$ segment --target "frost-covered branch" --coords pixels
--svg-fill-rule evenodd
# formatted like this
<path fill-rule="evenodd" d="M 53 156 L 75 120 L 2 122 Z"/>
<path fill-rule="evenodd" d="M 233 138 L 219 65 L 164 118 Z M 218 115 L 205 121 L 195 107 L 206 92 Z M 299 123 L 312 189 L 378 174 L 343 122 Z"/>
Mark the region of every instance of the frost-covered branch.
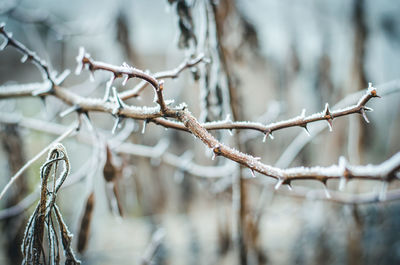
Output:
<path fill-rule="evenodd" d="M 101 70 L 107 71 L 113 74 L 111 78 L 107 84 L 106 90 L 106 94 L 105 99 L 108 100 L 111 89 L 112 84 L 116 78 L 124 77 L 124 84 L 131 78 L 138 78 L 143 80 L 151 84 L 155 90 L 157 97 L 157 102 L 160 106 L 161 113 L 166 113 L 167 108 L 166 104 L 163 98 L 163 80 L 159 81 L 158 79 L 151 75 L 143 71 L 136 68 L 130 66 L 125 63 L 121 66 L 116 66 L 106 63 L 98 61 L 93 60 L 89 54 L 85 52 L 84 48 L 81 46 L 79 54 L 77 58 L 78 66 L 76 70 L 76 74 L 80 74 L 84 67 L 93 73 L 94 71 Z M 119 95 L 116 95 L 117 99 L 120 98 Z"/>
<path fill-rule="evenodd" d="M 109 89 L 115 79 L 123 76 L 127 79 L 135 77 L 142 79 L 151 84 L 154 88 L 158 98 L 157 103 L 161 106 L 152 108 L 129 106 L 125 105 L 114 89 L 114 97 L 111 102 L 107 96 L 106 100 L 85 98 L 58 86 L 54 86 L 54 91 L 52 95 L 73 106 L 72 110 L 86 113 L 90 111 L 108 112 L 118 117 L 118 122 L 120 117 L 138 119 L 155 122 L 164 126 L 188 131 L 200 140 L 213 151 L 213 157 L 221 156 L 247 167 L 253 172 L 257 172 L 278 180 L 278 187 L 282 184 L 290 184 L 291 181 L 299 179 L 313 179 L 325 182 L 329 179 L 336 178 L 344 178 L 349 179 L 356 178 L 365 179 L 388 180 L 388 172 L 382 171 L 382 167 L 368 167 L 368 170 L 375 169 L 371 172 L 357 167 L 342 165 L 325 168 L 321 167 L 282 169 L 264 164 L 257 158 L 248 154 L 242 153 L 218 141 L 208 130 L 215 129 L 234 129 L 233 124 L 239 128 L 258 128 L 268 136 L 274 130 L 294 126 L 301 126 L 306 128 L 307 123 L 325 119 L 330 125 L 334 118 L 355 113 L 361 113 L 367 121 L 365 111 L 372 110 L 364 105 L 373 97 L 378 97 L 375 89 L 370 85 L 366 94 L 360 99 L 356 105 L 330 112 L 328 104 L 322 112 L 308 116 L 303 115 L 287 121 L 273 124 L 268 128 L 261 124 L 249 126 L 247 122 L 234 124 L 228 120 L 221 123 L 212 123 L 200 124 L 197 120 L 184 105 L 170 108 L 165 104 L 162 93 L 164 83 L 153 76 L 142 71 L 124 64 L 123 66 L 116 66 L 102 62 L 94 61 L 82 48 L 78 57 L 78 74 L 85 66 L 90 71 L 103 70 L 111 72 L 113 76 L 107 85 Z M 168 117 L 176 120 L 156 119 L 161 117 Z"/>
<path fill-rule="evenodd" d="M 204 54 L 199 54 L 196 58 L 192 59 L 185 59 L 179 66 L 172 70 L 160 72 L 158 72 L 152 75 L 157 79 L 163 79 L 170 78 L 174 79 L 178 77 L 180 73 L 186 69 L 196 66 L 199 63 L 203 61 L 204 62 L 208 62 L 204 56 Z M 134 97 L 138 97 L 148 83 L 149 82 L 143 81 L 131 89 L 122 92 L 118 94 L 122 100 L 125 100 Z"/>
<path fill-rule="evenodd" d="M 302 114 L 294 118 L 265 125 L 257 122 L 239 121 L 233 121 L 228 117 L 223 121 L 206 122 L 201 124 L 206 130 L 219 130 L 223 129 L 227 130 L 240 129 L 246 129 L 259 131 L 265 134 L 264 139 L 268 136 L 272 138 L 272 132 L 286 128 L 293 127 L 303 127 L 308 133 L 307 124 L 318 121 L 326 120 L 331 130 L 332 130 L 332 123 L 333 119 L 339 117 L 357 113 L 362 114 L 366 122 L 369 122 L 364 111 L 373 111 L 364 105 L 373 97 L 379 97 L 376 92 L 375 88 L 371 85 L 363 96 L 359 100 L 357 104 L 333 111 L 328 110 L 330 105 L 326 104 L 325 109 L 321 112 L 306 116 L 305 115 L 305 109 L 303 109 Z M 167 127 L 185 131 L 189 130 L 184 125 L 173 121 L 162 118 L 156 118 L 149 121 Z"/>
<path fill-rule="evenodd" d="M 23 58 L 22 56 L 21 61 L 23 63 L 27 61 L 30 61 L 36 65 L 43 74 L 45 80 L 49 80 L 54 86 L 55 82 L 54 79 L 53 79 L 49 68 L 46 62 L 44 61 L 39 57 L 38 57 L 36 53 L 32 51 L 27 48 L 21 43 L 13 38 L 12 37 L 12 33 L 9 33 L 5 31 L 5 24 L 1 22 L 0 27 L 0 33 L 5 39 L 5 41 L 1 44 L 0 49 L 0 51 L 4 49 L 8 46 L 12 46 L 23 54 Z"/>

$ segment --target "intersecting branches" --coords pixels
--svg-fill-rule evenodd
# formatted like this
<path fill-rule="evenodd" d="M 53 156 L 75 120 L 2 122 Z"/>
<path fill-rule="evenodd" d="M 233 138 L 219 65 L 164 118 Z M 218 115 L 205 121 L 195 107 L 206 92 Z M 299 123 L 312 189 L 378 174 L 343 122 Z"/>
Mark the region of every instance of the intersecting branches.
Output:
<path fill-rule="evenodd" d="M 194 116 L 187 110 L 185 105 L 174 107 L 168 107 L 163 98 L 163 82 L 152 75 L 127 65 L 117 66 L 93 60 L 82 48 L 77 59 L 79 64 L 77 70 L 77 74 L 85 67 L 90 71 L 104 70 L 112 73 L 112 77 L 106 87 L 111 88 L 112 82 L 117 78 L 123 77 L 127 79 L 136 77 L 150 83 L 156 91 L 158 108 L 138 107 L 125 105 L 114 87 L 113 89 L 115 100 L 111 102 L 106 96 L 106 100 L 84 98 L 59 86 L 55 86 L 53 95 L 68 104 L 74 106 L 75 110 L 86 112 L 92 111 L 107 112 L 117 116 L 152 121 L 161 125 L 190 132 L 212 150 L 214 156 L 221 156 L 247 167 L 253 172 L 257 172 L 278 180 L 277 188 L 284 183 L 289 185 L 291 181 L 299 179 L 314 179 L 326 183 L 327 179 L 338 178 L 355 179 L 353 178 L 379 180 L 387 182 L 393 179 L 393 175 L 400 163 L 398 155 L 393 157 L 385 166 L 367 167 L 344 166 L 300 168 L 282 169 L 264 164 L 256 157 L 242 153 L 220 142 L 210 134 L 208 130 L 227 129 L 253 129 L 263 132 L 267 136 L 273 131 L 289 127 L 298 126 L 306 128 L 308 123 L 322 120 L 326 120 L 330 125 L 334 118 L 357 113 L 362 114 L 366 120 L 365 111 L 372 110 L 364 105 L 371 99 L 378 96 L 375 89 L 370 85 L 366 94 L 359 100 L 357 104 L 340 110 L 330 111 L 327 104 L 324 111 L 306 117 L 304 112 L 299 116 L 290 120 L 271 124 L 266 126 L 261 124 L 244 122 L 233 122 L 228 119 L 222 122 L 200 124 Z M 178 73 L 186 66 L 182 66 L 175 72 Z M 387 164 L 391 166 L 389 171 Z M 168 120 L 163 118 L 172 118 Z"/>

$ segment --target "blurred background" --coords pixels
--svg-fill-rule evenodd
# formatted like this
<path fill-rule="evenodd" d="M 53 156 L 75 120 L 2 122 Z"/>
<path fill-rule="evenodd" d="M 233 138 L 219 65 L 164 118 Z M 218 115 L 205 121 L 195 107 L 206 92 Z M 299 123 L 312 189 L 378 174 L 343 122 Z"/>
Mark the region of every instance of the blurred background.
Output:
<path fill-rule="evenodd" d="M 174 104 L 184 103 L 201 122 L 227 119 L 257 121 L 265 124 L 298 116 L 305 107 L 307 115 L 323 110 L 326 102 L 333 109 L 355 104 L 370 82 L 384 93 L 381 99 L 372 99 L 367 105 L 375 110 L 368 113 L 369 124 L 358 114 L 333 120 L 333 131 L 329 132 L 326 121 L 309 125 L 310 136 L 301 128 L 293 127 L 276 132 L 264 142 L 262 133 L 249 131 L 222 131 L 213 133 L 220 141 L 260 158 L 262 162 L 283 168 L 295 166 L 331 166 L 343 155 L 353 165 L 379 164 L 399 151 L 400 69 L 400 2 L 363 0 L 312 0 L 296 1 L 280 0 L 228 1 L 185 0 L 89 1 L 17 1 L 5 0 L 0 2 L 0 22 L 6 23 L 6 30 L 45 60 L 54 71 L 73 70 L 61 86 L 73 92 L 89 97 L 102 97 L 111 73 L 98 71 L 91 77 L 89 71 L 74 75 L 79 47 L 83 47 L 96 60 L 120 66 L 123 62 L 152 73 L 174 69 L 186 59 L 203 53 L 208 60 L 182 72 L 177 79 L 165 79 L 165 98 L 174 100 Z M 324 185 L 315 181 L 293 182 L 293 193 L 284 186 L 274 191 L 275 180 L 257 174 L 253 179 L 250 172 L 222 158 L 211 159 L 211 151 L 189 134 L 138 121 L 124 120 L 115 134 L 111 133 L 115 118 L 105 113 L 88 113 L 94 130 L 85 122 L 78 134 L 63 141 L 71 160 L 72 172 L 57 200 L 68 226 L 74 235 L 74 249 L 84 264 L 400 264 L 400 202 L 356 204 L 324 200 Z M 57 99 L 48 97 L 43 100 L 36 98 L 1 99 L 0 104 L 0 169 L 0 188 L 26 162 L 62 133 L 78 116 L 74 113 L 60 118 L 60 113 L 69 107 Z M 21 262 L 20 246 L 25 226 L 38 198 L 39 168 L 45 160 L 44 156 L 29 168 L 0 203 L 0 264 L 17 264 Z M 31 63 L 21 63 L 21 54 L 10 46 L 0 52 L 0 83 L 2 87 L 43 81 L 41 74 Z M 380 192 L 382 183 L 368 181 L 350 181 L 341 193 L 348 195 Z M 153 91 L 149 85 L 139 96 L 124 102 L 136 106 L 155 106 Z M 119 79 L 114 83 L 118 91 L 125 91 L 140 82 L 131 78 L 124 86 Z M 102 176 L 107 165 L 117 172 L 111 182 Z M 326 187 L 333 191 L 338 189 L 338 182 L 330 181 Z M 400 188 L 395 180 L 388 190 Z"/>

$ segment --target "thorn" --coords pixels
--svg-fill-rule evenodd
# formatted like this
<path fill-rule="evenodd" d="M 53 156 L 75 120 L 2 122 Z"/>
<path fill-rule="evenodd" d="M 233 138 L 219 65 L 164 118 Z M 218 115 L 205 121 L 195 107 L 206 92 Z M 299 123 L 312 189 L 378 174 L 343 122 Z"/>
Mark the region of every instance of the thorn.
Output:
<path fill-rule="evenodd" d="M 124 104 L 120 98 L 117 91 L 115 87 L 112 87 L 112 89 L 113 95 L 118 105 L 118 110 L 120 110 L 124 108 Z"/>
<path fill-rule="evenodd" d="M 305 117 L 306 109 L 304 108 L 303 107 L 300 117 L 304 118 Z"/>
<path fill-rule="evenodd" d="M 372 108 L 365 106 L 363 106 L 363 109 L 366 111 L 372 112 L 374 110 Z"/>
<path fill-rule="evenodd" d="M 264 144 L 266 141 L 266 139 L 269 133 L 267 133 L 269 132 L 265 133 L 262 141 L 263 141 Z"/>
<path fill-rule="evenodd" d="M 388 185 L 388 181 L 383 181 L 379 195 L 379 201 L 384 201 L 386 200 Z"/>
<path fill-rule="evenodd" d="M 368 90 L 370 94 L 372 97 L 376 97 L 381 98 L 378 94 L 377 96 L 376 88 L 373 87 L 371 82 L 369 82 L 368 85 Z"/>
<path fill-rule="evenodd" d="M 161 92 L 164 88 L 164 80 L 160 80 L 158 86 L 158 88 Z"/>
<path fill-rule="evenodd" d="M 72 72 L 68 69 L 64 70 L 61 74 L 56 77 L 54 81 L 56 85 L 60 85 L 69 75 Z"/>
<path fill-rule="evenodd" d="M 41 102 L 42 102 L 44 109 L 46 109 L 46 103 L 45 96 L 41 95 L 42 96 L 39 96 Z"/>
<path fill-rule="evenodd" d="M 332 119 L 328 119 L 327 121 L 330 133 L 331 132 L 333 131 L 333 124 Z"/>
<path fill-rule="evenodd" d="M 212 158 L 210 159 L 215 160 L 216 156 L 215 152 L 214 154 L 213 152 L 212 157 Z"/>
<path fill-rule="evenodd" d="M 338 163 L 339 167 L 345 169 L 346 167 L 347 161 L 345 157 L 344 156 L 340 156 L 339 159 Z"/>
<path fill-rule="evenodd" d="M 115 78 L 116 78 L 114 72 L 111 77 L 107 83 L 106 84 L 106 88 L 105 92 L 104 101 L 109 101 L 110 94 L 111 90 L 112 83 L 114 82 Z"/>
<path fill-rule="evenodd" d="M 229 129 L 228 132 L 230 135 L 231 136 L 233 136 L 233 133 L 232 129 Z"/>
<path fill-rule="evenodd" d="M 274 189 L 277 190 L 280 188 L 284 181 L 283 179 L 279 178 L 276 185 L 275 185 Z"/>
<path fill-rule="evenodd" d="M 250 169 L 251 174 L 253 178 L 257 178 L 256 177 L 255 173 L 253 169 Z"/>
<path fill-rule="evenodd" d="M 146 126 L 148 121 L 147 120 L 147 119 L 143 121 L 142 129 L 141 134 L 144 134 L 146 130 Z"/>
<path fill-rule="evenodd" d="M 25 63 L 28 59 L 29 58 L 28 54 L 24 54 L 20 61 L 22 62 L 20 63 Z"/>
<path fill-rule="evenodd" d="M 307 136 L 311 136 L 311 135 L 307 127 L 307 125 L 305 125 L 301 127 L 305 128 L 304 129 L 307 135 Z"/>
<path fill-rule="evenodd" d="M 60 113 L 59 116 L 62 118 L 75 111 L 78 111 L 80 109 L 79 105 L 74 105 L 70 107 Z"/>
<path fill-rule="evenodd" d="M 340 191 L 344 191 L 347 181 L 345 177 L 341 177 L 339 183 L 339 185 L 338 190 Z"/>
<path fill-rule="evenodd" d="M 133 69 L 132 68 L 131 65 L 130 67 L 128 63 L 124 62 L 123 61 L 122 66 L 129 69 Z"/>
<path fill-rule="evenodd" d="M 129 75 L 126 75 L 122 83 L 122 86 L 125 86 L 127 82 L 130 77 Z"/>
<path fill-rule="evenodd" d="M 331 199 L 332 198 L 330 193 L 326 185 L 324 183 L 324 188 L 325 194 L 327 199 Z"/>
<path fill-rule="evenodd" d="M 113 134 L 115 134 L 115 132 L 117 129 L 118 128 L 119 128 L 121 123 L 123 119 L 121 116 L 118 116 L 115 121 L 114 125 L 111 132 Z"/>
<path fill-rule="evenodd" d="M 367 117 L 364 109 L 362 109 L 364 108 L 360 109 L 360 112 L 364 119 L 367 123 L 371 123 L 370 122 Z"/>
<path fill-rule="evenodd" d="M 274 138 L 274 135 L 273 137 L 272 133 L 271 133 L 268 135 L 271 140 L 275 139 Z"/>
<path fill-rule="evenodd" d="M 8 46 L 9 42 L 7 38 L 5 41 L 4 40 L 0 47 L 0 51 L 4 50 L 7 46 Z"/>
<path fill-rule="evenodd" d="M 292 192 L 293 188 L 290 182 L 287 184 L 287 187 L 290 192 L 291 190 Z"/>
<path fill-rule="evenodd" d="M 93 70 L 90 70 L 89 74 L 89 78 L 90 82 L 94 82 L 95 81 L 94 72 Z"/>
<path fill-rule="evenodd" d="M 323 112 L 325 116 L 325 118 L 329 119 L 330 118 L 331 120 L 332 116 L 331 118 L 331 113 L 329 109 L 329 103 L 327 103 L 326 102 L 325 107 Z"/>
<path fill-rule="evenodd" d="M 84 66 L 83 61 L 83 60 L 85 56 L 85 50 L 82 46 L 81 48 L 80 46 L 78 56 L 76 58 L 77 63 L 78 63 L 77 67 L 75 71 L 75 74 L 78 75 L 82 72 Z"/>
<path fill-rule="evenodd" d="M 273 137 L 271 130 L 268 129 L 265 133 L 263 138 L 263 142 L 266 142 L 266 138 L 269 137 L 272 141 L 274 139 L 274 135 Z"/>
<path fill-rule="evenodd" d="M 88 113 L 89 112 L 82 112 L 80 116 L 83 117 L 83 118 L 85 121 L 89 130 L 89 131 L 93 131 L 94 129 L 94 128 L 91 121 L 89 116 Z"/>

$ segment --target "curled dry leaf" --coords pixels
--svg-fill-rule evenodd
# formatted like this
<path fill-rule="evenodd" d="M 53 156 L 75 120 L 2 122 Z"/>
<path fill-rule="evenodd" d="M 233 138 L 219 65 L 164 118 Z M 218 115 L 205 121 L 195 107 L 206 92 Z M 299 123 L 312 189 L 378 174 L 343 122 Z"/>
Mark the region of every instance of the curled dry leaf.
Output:
<path fill-rule="evenodd" d="M 105 164 L 103 170 L 103 174 L 104 178 L 107 182 L 111 182 L 115 180 L 116 180 L 118 173 L 119 170 L 117 168 L 114 164 L 112 160 L 113 160 L 113 156 L 111 151 L 108 145 L 106 147 L 106 156 L 107 156 Z"/>

